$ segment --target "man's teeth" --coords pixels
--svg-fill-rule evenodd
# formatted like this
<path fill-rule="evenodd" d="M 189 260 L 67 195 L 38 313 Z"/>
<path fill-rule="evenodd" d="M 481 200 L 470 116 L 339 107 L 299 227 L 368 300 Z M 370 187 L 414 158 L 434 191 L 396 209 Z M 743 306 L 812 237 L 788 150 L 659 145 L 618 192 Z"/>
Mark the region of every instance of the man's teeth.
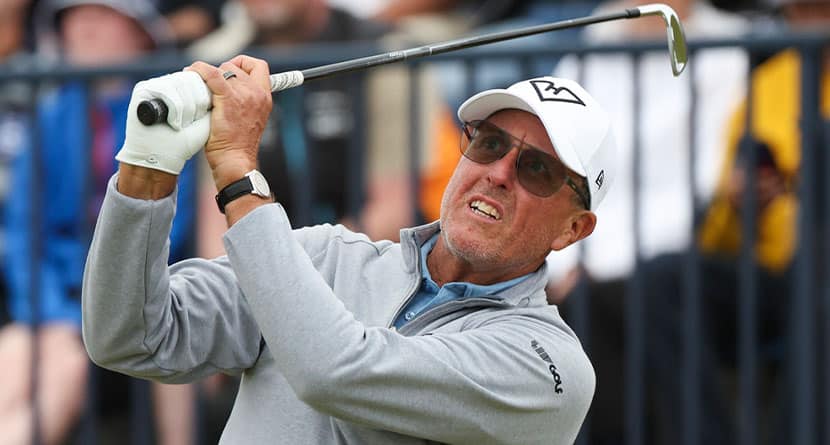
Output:
<path fill-rule="evenodd" d="M 495 208 L 488 204 L 480 200 L 476 200 L 470 204 L 470 208 L 476 212 L 494 219 L 498 220 L 502 217 Z"/>

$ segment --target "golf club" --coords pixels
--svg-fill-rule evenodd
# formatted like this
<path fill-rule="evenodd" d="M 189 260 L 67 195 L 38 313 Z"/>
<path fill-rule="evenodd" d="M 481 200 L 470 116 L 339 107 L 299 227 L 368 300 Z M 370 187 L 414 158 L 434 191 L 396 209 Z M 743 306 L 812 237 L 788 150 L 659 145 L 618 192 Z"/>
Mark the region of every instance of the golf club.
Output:
<path fill-rule="evenodd" d="M 595 15 L 478 36 L 458 39 L 445 42 L 375 55 L 301 70 L 287 71 L 270 75 L 272 93 L 302 85 L 306 81 L 416 58 L 440 54 L 453 51 L 553 31 L 622 19 L 629 19 L 655 15 L 662 17 L 667 27 L 668 47 L 672 71 L 676 77 L 684 70 L 687 60 L 687 50 L 684 32 L 679 19 L 674 10 L 665 4 L 655 3 L 629 9 L 619 12 Z M 167 121 L 168 111 L 166 104 L 159 98 L 140 102 L 137 108 L 137 117 L 145 126 Z"/>

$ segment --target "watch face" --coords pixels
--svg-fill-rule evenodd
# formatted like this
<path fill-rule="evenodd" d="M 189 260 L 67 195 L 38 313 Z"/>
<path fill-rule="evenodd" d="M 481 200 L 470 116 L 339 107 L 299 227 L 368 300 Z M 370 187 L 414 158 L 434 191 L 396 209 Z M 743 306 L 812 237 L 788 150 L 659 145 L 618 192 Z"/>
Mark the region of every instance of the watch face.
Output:
<path fill-rule="evenodd" d="M 268 182 L 260 172 L 256 170 L 254 170 L 247 175 L 250 179 L 254 189 L 252 192 L 257 195 L 265 197 L 270 197 L 270 188 Z"/>

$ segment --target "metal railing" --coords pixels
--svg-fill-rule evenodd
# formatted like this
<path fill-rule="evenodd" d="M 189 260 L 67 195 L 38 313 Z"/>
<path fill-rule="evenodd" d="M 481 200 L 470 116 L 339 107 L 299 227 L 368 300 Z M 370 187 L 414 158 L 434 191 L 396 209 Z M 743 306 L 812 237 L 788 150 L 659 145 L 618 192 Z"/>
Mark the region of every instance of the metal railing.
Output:
<path fill-rule="evenodd" d="M 788 312 L 790 321 L 785 340 L 789 352 L 782 365 L 786 379 L 783 385 L 790 395 L 783 410 L 790 413 L 784 421 L 787 444 L 808 445 L 830 442 L 830 384 L 825 383 L 830 367 L 830 275 L 826 264 L 830 250 L 830 232 L 824 229 L 830 208 L 830 183 L 825 172 L 830 171 L 830 123 L 820 115 L 821 79 L 821 51 L 830 44 L 829 35 L 754 37 L 690 42 L 689 77 L 699 53 L 716 48 L 741 48 L 750 53 L 772 54 L 786 48 L 795 48 L 801 56 L 801 163 L 797 193 L 800 201 L 797 232 L 798 238 L 791 295 L 780 295 L 780 310 Z M 751 193 L 746 193 L 741 210 L 744 238 L 738 260 L 737 327 L 734 343 L 737 349 L 735 416 L 737 444 L 771 443 L 760 431 L 761 404 L 759 334 L 759 280 L 753 245 L 758 206 Z M 478 64 L 487 59 L 516 64 L 517 79 L 550 73 L 539 71 L 538 59 L 555 60 L 564 55 L 624 54 L 636 61 L 649 51 L 664 50 L 664 42 L 632 44 L 589 45 L 572 41 L 543 47 L 478 48 L 411 62 L 409 68 L 411 119 L 409 164 L 413 204 L 418 202 L 421 155 L 418 149 L 425 141 L 420 122 L 422 79 L 414 74 L 438 64 L 454 63 L 461 67 L 467 96 L 481 88 L 475 75 Z M 706 382 L 700 381 L 702 367 L 711 366 L 702 356 L 702 323 L 706 308 L 701 307 L 701 259 L 699 250 L 691 245 L 682 254 L 681 294 L 675 297 L 684 315 L 679 329 L 682 334 L 682 360 L 677 365 L 677 378 L 682 384 L 682 405 L 676 407 L 681 426 L 676 441 L 687 445 L 702 443 L 701 413 L 706 407 L 701 395 Z M 623 403 L 620 407 L 623 427 L 617 442 L 632 445 L 652 443 L 647 394 L 661 388 L 649 388 L 646 379 L 647 335 L 644 293 L 650 282 L 643 274 L 643 256 L 638 251 L 636 267 L 626 284 L 624 311 Z M 31 103 L 36 104 L 41 84 L 77 80 L 88 82 L 115 74 L 138 79 L 179 69 L 188 62 L 176 57 L 162 57 L 146 63 L 96 69 L 79 69 L 49 66 L 5 66 L 0 72 L 0 84 L 15 81 L 29 84 Z M 375 46 L 348 45 L 335 47 L 312 47 L 289 52 L 253 53 L 268 60 L 273 72 L 309 67 L 379 52 Z M 584 282 L 577 285 L 566 306 L 569 323 L 575 328 L 591 356 L 595 339 L 590 338 L 592 318 L 590 295 Z M 634 177 L 634 236 L 637 248 L 643 243 L 639 238 L 639 194 L 640 118 L 641 104 L 634 93 L 633 171 L 618 173 Z M 43 191 L 36 170 L 27 193 L 15 192 L 15 199 L 31 199 L 33 204 L 31 227 L 39 227 L 44 207 Z M 142 425 L 134 427 L 133 443 L 149 443 L 149 403 L 140 396 L 132 418 Z M 695 140 L 689 141 L 689 171 L 676 173 L 688 176 L 694 216 L 707 204 L 695 191 Z M 81 428 L 81 443 L 96 443 L 95 409 L 96 385 L 91 385 L 85 428 Z M 349 180 L 351 208 L 360 207 L 364 193 L 364 168 L 355 165 Z M 38 289 L 41 241 L 34 236 L 31 248 L 36 254 L 29 258 L 31 289 Z M 694 128 L 699 95 L 694 82 L 685 81 L 691 98 L 689 128 Z M 589 414 L 578 443 L 595 443 L 592 431 L 598 421 Z M 36 123 L 31 126 L 32 145 L 37 148 L 45 135 L 39 134 Z M 355 141 L 366 142 L 365 127 L 358 125 Z M 700 218 L 695 217 L 689 229 L 694 241 Z M 30 302 L 35 309 L 39 305 L 38 291 L 32 292 Z M 633 93 L 640 89 L 636 72 L 633 85 L 627 86 Z M 360 147 L 351 147 L 353 155 L 365 159 Z M 79 112 L 88 112 L 89 101 L 78 105 Z M 35 149 L 33 166 L 42 165 Z M 37 121 L 33 110 L 30 121 Z M 146 388 L 136 392 L 146 395 Z M 365 119 L 365 111 L 357 120 Z"/>

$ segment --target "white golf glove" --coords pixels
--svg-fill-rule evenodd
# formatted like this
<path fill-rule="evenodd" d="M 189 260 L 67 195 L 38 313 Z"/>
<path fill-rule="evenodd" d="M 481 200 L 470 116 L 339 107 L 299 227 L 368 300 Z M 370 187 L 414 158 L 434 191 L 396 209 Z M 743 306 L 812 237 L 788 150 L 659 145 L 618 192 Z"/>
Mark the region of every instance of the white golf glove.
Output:
<path fill-rule="evenodd" d="M 125 143 L 116 156 L 117 161 L 129 164 L 163 171 L 176 175 L 180 173 L 186 161 L 204 147 L 209 136 L 211 95 L 207 86 L 197 72 L 181 71 L 137 83 L 133 90 L 128 110 Z M 168 107 L 167 124 L 162 123 L 146 126 L 138 120 L 136 109 L 140 102 L 156 98 L 162 99 Z"/>

